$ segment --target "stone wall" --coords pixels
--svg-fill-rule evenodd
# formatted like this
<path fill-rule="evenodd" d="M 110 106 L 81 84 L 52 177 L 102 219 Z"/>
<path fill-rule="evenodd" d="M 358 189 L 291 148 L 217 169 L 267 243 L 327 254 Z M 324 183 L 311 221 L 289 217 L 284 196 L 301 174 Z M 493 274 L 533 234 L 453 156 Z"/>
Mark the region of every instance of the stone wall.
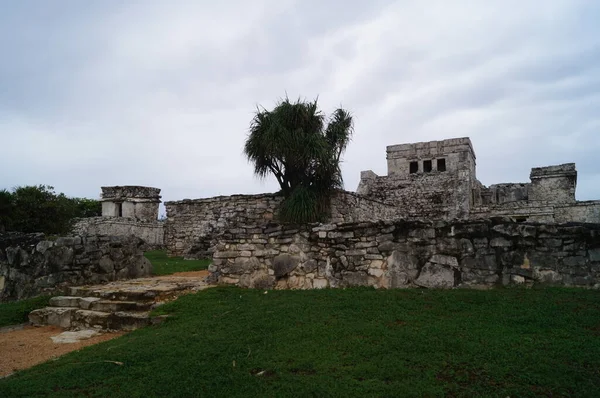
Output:
<path fill-rule="evenodd" d="M 355 286 L 373 286 L 379 288 L 424 287 L 428 288 L 485 287 L 514 284 L 533 283 L 600 288 L 600 224 L 570 224 L 556 225 L 512 222 L 506 219 L 445 222 L 410 221 L 351 223 L 309 226 L 285 226 L 274 224 L 256 227 L 240 227 L 226 231 L 220 236 L 213 255 L 213 263 L 210 268 L 212 281 L 256 288 L 296 288 L 300 289 Z"/>
<path fill-rule="evenodd" d="M 515 202 L 508 202 L 497 205 L 492 205 L 476 207 L 471 210 L 471 218 L 478 219 L 500 216 L 510 217 L 516 220 L 546 223 L 565 223 L 574 221 L 595 223 L 600 221 L 600 201 L 579 201 L 572 203 L 558 203 L 550 201 L 517 201 Z"/>
<path fill-rule="evenodd" d="M 117 217 L 91 217 L 76 220 L 72 230 L 74 235 L 99 235 L 122 236 L 128 236 L 132 235 L 141 239 L 146 243 L 145 250 L 164 248 L 164 222 L 160 221 L 147 222 L 129 218 Z"/>
<path fill-rule="evenodd" d="M 243 195 L 223 196 L 205 199 L 187 200 L 165 203 L 167 211 L 167 221 L 165 225 L 165 243 L 170 256 L 184 256 L 188 258 L 197 258 L 209 255 L 208 250 L 214 237 L 225 229 L 239 226 L 256 225 L 263 225 L 274 220 L 283 197 L 274 194 L 260 194 L 256 195 Z M 374 219 L 394 219 L 398 217 L 398 209 L 384 203 L 354 193 L 343 191 L 338 191 L 331 200 L 331 222 L 355 222 Z"/>
<path fill-rule="evenodd" d="M 67 286 L 101 283 L 115 280 L 149 276 L 152 270 L 151 265 L 140 249 L 144 241 L 132 236 L 79 236 L 61 237 L 53 241 L 45 240 L 43 234 L 28 234 L 10 233 L 0 235 L 0 301 L 17 300 L 48 292 L 53 292 Z"/>
<path fill-rule="evenodd" d="M 206 250 L 210 247 L 210 242 L 217 232 L 222 231 L 227 227 L 232 228 L 239 225 L 254 224 L 261 224 L 273 220 L 277 207 L 283 198 L 275 194 L 260 194 L 258 195 L 243 195 L 223 196 L 201 199 L 165 202 L 167 217 L 165 225 L 165 245 L 170 256 L 202 257 L 206 255 Z"/>

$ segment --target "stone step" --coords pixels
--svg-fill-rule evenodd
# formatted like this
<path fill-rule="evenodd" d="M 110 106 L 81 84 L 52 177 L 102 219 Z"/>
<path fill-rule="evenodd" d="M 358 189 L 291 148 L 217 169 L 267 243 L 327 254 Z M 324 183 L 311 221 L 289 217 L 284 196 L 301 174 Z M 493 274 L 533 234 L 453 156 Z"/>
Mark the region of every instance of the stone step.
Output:
<path fill-rule="evenodd" d="M 87 310 L 107 312 L 128 311 L 146 311 L 151 309 L 154 304 L 152 301 L 145 301 L 141 302 L 133 301 L 125 301 L 107 300 L 97 297 L 58 296 L 51 298 L 49 303 L 51 307 L 76 307 Z"/>
<path fill-rule="evenodd" d="M 98 298 L 107 300 L 122 301 L 138 301 L 136 302 L 152 301 L 157 299 L 158 293 L 150 290 L 129 290 L 125 289 L 119 290 L 98 290 L 86 287 L 69 287 L 69 293 L 71 296 L 88 297 Z"/>
<path fill-rule="evenodd" d="M 164 319 L 164 317 L 151 317 L 148 311 L 125 311 L 109 312 L 89 310 L 85 310 L 74 307 L 47 307 L 30 312 L 29 317 L 30 323 L 34 325 L 51 325 L 73 330 L 88 329 L 119 330 L 133 330 L 145 326 L 158 323 Z"/>

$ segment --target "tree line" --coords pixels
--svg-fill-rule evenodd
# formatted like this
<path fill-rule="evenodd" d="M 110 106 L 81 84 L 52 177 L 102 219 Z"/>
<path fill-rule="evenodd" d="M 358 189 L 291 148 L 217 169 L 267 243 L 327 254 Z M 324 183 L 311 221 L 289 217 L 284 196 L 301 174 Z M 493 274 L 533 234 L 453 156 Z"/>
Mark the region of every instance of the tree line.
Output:
<path fill-rule="evenodd" d="M 36 186 L 22 186 L 14 188 L 10 191 L 5 189 L 0 190 L 0 231 L 39 232 L 52 235 L 57 234 L 65 234 L 70 232 L 74 218 L 101 216 L 101 202 L 97 200 L 84 198 L 71 198 L 61 193 L 55 193 L 54 187 L 46 185 L 38 185 Z"/>

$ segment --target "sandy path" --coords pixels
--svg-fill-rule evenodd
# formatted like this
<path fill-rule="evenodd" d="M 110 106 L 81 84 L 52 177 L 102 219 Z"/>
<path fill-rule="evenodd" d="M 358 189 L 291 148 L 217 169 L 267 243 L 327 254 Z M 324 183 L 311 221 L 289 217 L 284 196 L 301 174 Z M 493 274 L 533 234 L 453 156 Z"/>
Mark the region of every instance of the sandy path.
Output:
<path fill-rule="evenodd" d="M 109 340 L 124 334 L 126 332 L 107 333 L 74 343 L 64 344 L 55 344 L 50 338 L 63 332 L 62 328 L 51 326 L 38 327 L 28 326 L 21 328 L 14 328 L 10 329 L 6 328 L 0 332 L 0 378 L 19 370 L 24 369 L 90 345 Z"/>

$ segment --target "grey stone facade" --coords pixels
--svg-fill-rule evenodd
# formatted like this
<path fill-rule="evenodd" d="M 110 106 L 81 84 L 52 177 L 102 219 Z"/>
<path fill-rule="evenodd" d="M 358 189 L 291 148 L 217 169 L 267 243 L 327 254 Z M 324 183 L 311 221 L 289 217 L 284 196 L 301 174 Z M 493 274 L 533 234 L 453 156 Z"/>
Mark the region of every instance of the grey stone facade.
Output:
<path fill-rule="evenodd" d="M 90 217 L 76 220 L 72 229 L 73 234 L 85 236 L 93 235 L 134 236 L 140 238 L 145 242 L 145 249 L 158 249 L 164 247 L 164 222 L 155 220 L 151 222 L 137 220 L 120 217 Z"/>
<path fill-rule="evenodd" d="M 165 242 L 169 255 L 190 258 L 197 258 L 210 256 L 209 248 L 214 244 L 213 239 L 221 232 L 228 228 L 242 227 L 250 225 L 262 225 L 272 222 L 276 217 L 277 210 L 284 197 L 274 194 L 260 194 L 256 195 L 240 195 L 224 196 L 202 199 L 165 202 L 168 217 L 165 226 Z M 330 222 L 355 222 L 376 219 L 394 219 L 397 215 L 397 208 L 372 198 L 368 198 L 353 192 L 339 191 L 332 197 Z"/>
<path fill-rule="evenodd" d="M 102 217 L 83 218 L 75 221 L 72 230 L 72 234 L 86 235 L 134 236 L 145 241 L 147 249 L 164 248 L 164 222 L 158 220 L 159 206 L 161 202 L 160 189 L 156 188 L 139 186 L 113 186 L 111 187 L 101 187 L 102 193 Z"/>
<path fill-rule="evenodd" d="M 150 262 L 144 257 L 141 249 L 144 242 L 140 239 L 132 236 L 76 236 L 60 237 L 54 241 L 46 240 L 43 234 L 30 234 L 9 233 L 0 235 L 0 301 L 21 299 L 47 292 L 54 292 L 63 287 L 149 276 L 152 270 Z"/>
<path fill-rule="evenodd" d="M 476 178 L 476 158 L 470 138 L 457 138 L 446 140 L 387 146 L 388 176 L 379 176 L 370 170 L 362 172 L 357 193 L 383 202 L 397 208 L 399 216 L 404 218 L 451 219 L 485 218 L 495 216 L 509 216 L 518 221 L 600 223 L 600 201 L 575 201 L 577 174 L 574 163 L 532 168 L 529 183 L 502 183 L 485 187 Z"/>
<path fill-rule="evenodd" d="M 373 286 L 379 288 L 425 287 L 429 288 L 488 287 L 516 284 L 543 284 L 600 288 L 600 226 L 590 224 L 568 225 L 546 225 L 513 222 L 507 219 L 457 221 L 412 221 L 406 220 L 302 226 L 271 225 L 229 229 L 219 236 L 210 269 L 212 281 L 254 288 L 303 289 L 332 287 Z"/>
<path fill-rule="evenodd" d="M 110 187 L 101 187 L 102 193 L 102 216 L 107 217 L 122 217 L 136 220 L 149 222 L 157 220 L 160 201 L 160 189 L 151 187 L 133 186 L 112 186 Z"/>

